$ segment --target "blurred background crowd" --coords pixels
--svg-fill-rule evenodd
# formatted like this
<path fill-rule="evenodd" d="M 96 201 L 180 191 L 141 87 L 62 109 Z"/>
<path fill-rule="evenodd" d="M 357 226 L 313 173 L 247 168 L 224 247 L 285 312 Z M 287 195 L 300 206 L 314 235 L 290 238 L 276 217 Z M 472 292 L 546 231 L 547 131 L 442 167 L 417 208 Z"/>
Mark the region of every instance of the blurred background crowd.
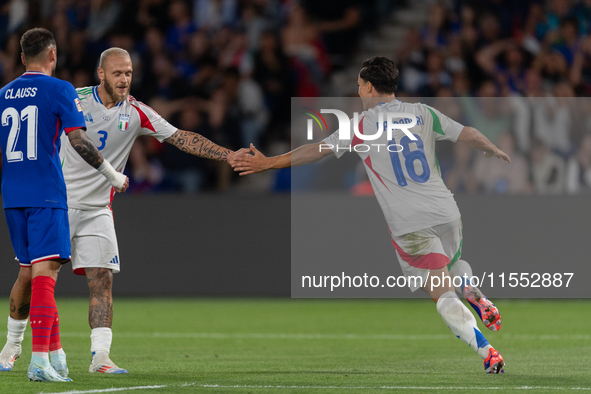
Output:
<path fill-rule="evenodd" d="M 461 144 L 439 144 L 438 157 L 445 182 L 454 193 L 564 194 L 591 191 L 591 106 L 582 98 L 591 94 L 591 0 L 481 0 L 475 1 L 377 0 L 0 0 L 0 75 L 2 86 L 21 74 L 19 36 L 28 28 L 42 26 L 54 32 L 58 47 L 57 77 L 70 81 L 77 87 L 97 85 L 96 68 L 101 51 L 113 45 L 130 51 L 134 68 L 131 95 L 151 106 L 176 127 L 204 135 L 219 144 L 235 150 L 252 143 L 269 156 L 290 150 L 290 97 L 356 96 L 358 67 L 364 59 L 376 55 L 392 57 L 401 70 L 398 97 L 456 97 L 446 101 L 449 115 L 477 128 L 514 158 L 510 167 L 494 160 L 484 161 Z M 175 191 L 189 193 L 223 190 L 289 191 L 290 171 L 279 171 L 240 179 L 227 165 L 184 155 L 171 145 L 143 136 L 133 147 L 127 169 L 132 183 L 131 192 L 142 193 Z M 364 180 L 355 167 L 343 185 L 357 191 Z M 468 96 L 499 99 L 461 101 Z M 512 109 L 499 114 L 504 104 Z"/>

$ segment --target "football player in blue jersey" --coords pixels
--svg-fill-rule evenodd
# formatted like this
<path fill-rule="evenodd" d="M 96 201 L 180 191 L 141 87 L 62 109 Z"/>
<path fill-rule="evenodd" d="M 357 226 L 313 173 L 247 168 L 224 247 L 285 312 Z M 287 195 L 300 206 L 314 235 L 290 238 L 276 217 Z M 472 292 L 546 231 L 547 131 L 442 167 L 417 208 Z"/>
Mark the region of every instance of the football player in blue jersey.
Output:
<path fill-rule="evenodd" d="M 67 206 L 66 188 L 59 158 L 60 136 L 65 131 L 73 148 L 87 163 L 102 173 L 118 192 L 124 192 L 128 186 L 127 176 L 117 172 L 102 156 L 94 144 L 86 135 L 82 109 L 76 91 L 70 83 L 51 77 L 56 66 L 56 43 L 51 32 L 40 27 L 26 31 L 21 40 L 22 61 L 26 68 L 26 72 L 0 90 L 1 123 L 0 128 L 0 144 L 3 164 L 2 187 L 3 204 L 12 244 L 21 268 L 17 281 L 32 282 L 30 301 L 18 310 L 11 299 L 9 324 L 22 324 L 23 320 L 17 320 L 21 313 L 30 314 L 33 340 L 32 357 L 28 372 L 29 381 L 69 382 L 65 354 L 60 343 L 58 310 L 55 303 L 54 290 L 60 266 L 70 261 L 70 243 Z M 14 338 L 19 347 L 12 353 L 15 360 L 20 354 L 20 338 Z M 1 370 L 11 370 L 14 360 L 9 363 L 0 363 Z"/>

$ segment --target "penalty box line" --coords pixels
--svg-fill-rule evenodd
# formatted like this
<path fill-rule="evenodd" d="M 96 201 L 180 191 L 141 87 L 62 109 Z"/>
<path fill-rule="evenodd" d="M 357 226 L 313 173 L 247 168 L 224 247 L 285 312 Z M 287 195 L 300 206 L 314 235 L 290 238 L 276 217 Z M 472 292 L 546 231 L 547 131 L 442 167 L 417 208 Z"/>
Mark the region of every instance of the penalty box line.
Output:
<path fill-rule="evenodd" d="M 536 386 L 494 387 L 487 387 L 443 386 L 437 387 L 421 386 L 380 386 L 376 387 L 362 386 L 318 386 L 276 385 L 229 385 L 207 384 L 185 383 L 181 385 L 165 385 L 143 386 L 128 387 L 101 389 L 87 390 L 75 390 L 50 393 L 41 392 L 38 394 L 84 394 L 114 392 L 120 391 L 182 387 L 210 388 L 233 389 L 231 388 L 240 389 L 291 389 L 314 390 L 318 389 L 351 390 L 430 390 L 468 390 L 472 391 L 477 390 L 536 390 L 555 391 L 574 390 L 591 391 L 591 388 L 585 387 L 558 387 Z"/>

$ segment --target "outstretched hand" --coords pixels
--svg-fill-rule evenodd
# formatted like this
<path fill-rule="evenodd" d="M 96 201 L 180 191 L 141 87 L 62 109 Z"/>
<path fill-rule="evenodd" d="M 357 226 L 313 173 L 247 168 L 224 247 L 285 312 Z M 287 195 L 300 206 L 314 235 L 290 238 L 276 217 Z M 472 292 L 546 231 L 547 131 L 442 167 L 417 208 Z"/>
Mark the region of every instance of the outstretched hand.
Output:
<path fill-rule="evenodd" d="M 231 151 L 226 158 L 227 163 L 233 166 L 237 158 L 239 158 L 243 156 L 248 155 L 252 153 L 252 150 L 249 148 L 242 148 L 236 151 Z"/>
<path fill-rule="evenodd" d="M 264 155 L 251 143 L 248 149 L 243 148 L 235 154 L 232 163 L 230 163 L 236 172 L 241 176 L 262 172 L 268 169 L 268 158 Z"/>
<path fill-rule="evenodd" d="M 509 163 L 511 163 L 511 159 L 510 158 L 505 152 L 500 149 L 496 148 L 495 152 L 486 152 L 484 153 L 486 157 L 493 157 L 493 156 L 503 160 Z"/>

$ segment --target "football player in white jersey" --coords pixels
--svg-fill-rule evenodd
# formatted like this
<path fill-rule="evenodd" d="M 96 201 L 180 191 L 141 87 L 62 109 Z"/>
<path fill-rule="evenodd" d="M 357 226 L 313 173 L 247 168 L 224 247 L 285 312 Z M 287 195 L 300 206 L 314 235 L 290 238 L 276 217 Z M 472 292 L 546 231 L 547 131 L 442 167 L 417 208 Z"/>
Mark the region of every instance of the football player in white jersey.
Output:
<path fill-rule="evenodd" d="M 386 120 L 386 113 L 399 113 L 402 118 L 398 123 L 409 124 L 407 131 L 413 135 L 414 140 L 401 129 L 394 129 L 390 141 L 385 130 L 380 138 L 367 143 L 373 148 L 356 150 L 362 160 L 374 191 L 388 224 L 398 260 L 405 275 L 422 277 L 422 289 L 430 294 L 442 319 L 455 335 L 474 349 L 483 358 L 486 373 L 503 373 L 504 359 L 487 341 L 477 327 L 475 318 L 460 300 L 452 283 L 441 278 L 462 277 L 461 292 L 489 329 L 496 331 L 502 326 L 499 311 L 479 290 L 464 279 L 472 277 L 472 270 L 468 263 L 460 259 L 462 240 L 462 226 L 459 211 L 451 193 L 442 182 L 435 155 L 435 142 L 439 140 L 461 141 L 483 152 L 486 157 L 495 157 L 510 162 L 510 158 L 473 127 L 465 127 L 431 107 L 420 103 L 415 104 L 405 103 L 396 99 L 395 92 L 398 82 L 398 69 L 392 61 L 383 57 L 375 57 L 364 61 L 358 78 L 359 92 L 365 110 L 358 118 L 358 129 L 361 134 L 375 135 L 381 119 Z M 251 144 L 253 154 L 238 154 L 232 166 L 243 175 L 315 162 L 333 153 L 338 157 L 363 141 L 352 132 L 353 120 L 348 123 L 350 139 L 337 131 L 319 143 L 307 144 L 281 156 L 266 157 Z M 416 283 L 410 290 L 415 291 L 420 287 Z M 395 149 L 384 148 L 396 144 Z"/>
<path fill-rule="evenodd" d="M 91 345 L 92 359 L 89 372 L 110 373 L 128 373 L 125 369 L 120 368 L 111 361 L 109 355 L 112 339 L 112 290 L 113 274 L 120 271 L 120 260 L 111 206 L 114 190 L 110 183 L 91 167 L 84 164 L 69 143 L 64 145 L 60 153 L 67 189 L 73 270 L 75 274 L 86 276 L 90 292 L 89 321 L 91 329 Z M 100 82 L 98 86 L 77 89 L 86 123 L 87 133 L 101 152 L 117 171 L 123 172 L 135 139 L 142 135 L 149 135 L 175 146 L 184 152 L 201 157 L 230 162 L 235 152 L 218 145 L 196 133 L 178 129 L 170 124 L 149 107 L 129 95 L 133 69 L 129 52 L 119 48 L 109 48 L 101 54 L 98 71 Z M 11 293 L 11 308 L 24 311 L 19 315 L 25 324 L 9 325 L 8 341 L 0 355 L 0 367 L 9 371 L 14 364 L 16 347 L 15 338 L 22 338 L 28 316 L 30 281 L 16 281 Z"/>

